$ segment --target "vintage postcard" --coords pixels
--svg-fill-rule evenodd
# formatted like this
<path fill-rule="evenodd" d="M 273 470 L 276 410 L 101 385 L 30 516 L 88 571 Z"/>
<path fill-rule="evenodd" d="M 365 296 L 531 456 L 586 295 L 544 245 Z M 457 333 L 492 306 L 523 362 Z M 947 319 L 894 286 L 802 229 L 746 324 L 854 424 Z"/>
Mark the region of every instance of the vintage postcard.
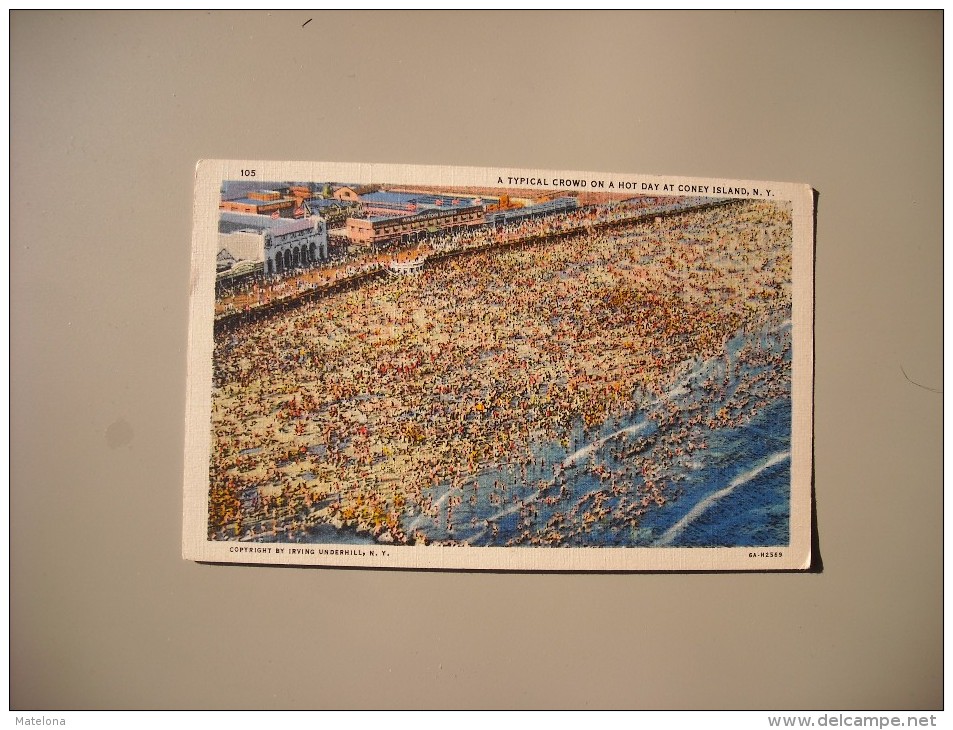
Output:
<path fill-rule="evenodd" d="M 813 192 L 808 185 L 631 174 L 366 164 L 207 160 L 196 166 L 184 497 L 183 557 L 198 561 L 377 567 L 502 570 L 800 570 L 811 563 L 813 308 Z"/>

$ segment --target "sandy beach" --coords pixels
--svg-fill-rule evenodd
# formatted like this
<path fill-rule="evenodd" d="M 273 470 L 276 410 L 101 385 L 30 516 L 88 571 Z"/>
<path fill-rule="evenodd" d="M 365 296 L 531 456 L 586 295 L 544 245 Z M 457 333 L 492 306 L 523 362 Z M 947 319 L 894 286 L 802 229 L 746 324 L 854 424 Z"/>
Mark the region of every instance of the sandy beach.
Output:
<path fill-rule="evenodd" d="M 744 200 L 725 207 L 681 214 L 609 232 L 581 233 L 504 250 L 493 250 L 448 260 L 413 275 L 385 278 L 310 302 L 293 311 L 215 336 L 209 536 L 214 539 L 307 541 L 309 528 L 321 524 L 354 530 L 385 543 L 453 542 L 467 500 L 510 500 L 527 526 L 524 537 L 510 544 L 556 545 L 601 521 L 620 520 L 635 530 L 646 509 L 663 506 L 677 488 L 651 477 L 688 451 L 703 449 L 690 418 L 711 428 L 733 423 L 757 407 L 741 393 L 718 396 L 719 383 L 707 383 L 704 397 L 719 407 L 688 413 L 672 408 L 666 442 L 652 448 L 652 460 L 640 459 L 630 444 L 627 462 L 599 477 L 607 492 L 616 489 L 615 515 L 594 495 L 582 506 L 568 487 L 566 464 L 535 464 L 534 444 L 559 441 L 570 453 L 609 420 L 628 417 L 660 398 L 693 363 L 722 356 L 737 333 L 767 330 L 791 317 L 791 218 L 787 206 Z M 782 343 L 773 349 L 743 348 L 725 368 L 758 370 L 757 398 L 766 399 L 789 388 L 790 366 Z M 473 476 L 496 469 L 525 484 L 527 473 L 547 475 L 533 491 L 533 500 L 552 499 L 544 525 L 535 520 L 525 487 L 517 497 L 504 479 L 487 488 Z M 559 230 L 559 221 L 532 221 L 544 233 Z M 438 484 L 450 488 L 441 504 L 432 497 Z M 501 235 L 524 236 L 527 230 L 509 230 Z M 496 526 L 490 522 L 480 528 L 491 535 Z M 484 234 L 466 234 L 478 244 Z"/>

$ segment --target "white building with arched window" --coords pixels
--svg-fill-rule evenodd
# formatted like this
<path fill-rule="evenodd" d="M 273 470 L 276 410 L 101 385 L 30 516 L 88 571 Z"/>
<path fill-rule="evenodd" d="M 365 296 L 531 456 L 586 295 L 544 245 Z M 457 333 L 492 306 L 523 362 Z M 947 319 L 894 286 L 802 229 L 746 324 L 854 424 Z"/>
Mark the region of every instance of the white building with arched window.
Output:
<path fill-rule="evenodd" d="M 228 259 L 221 252 L 225 252 L 237 262 L 248 261 L 261 263 L 264 275 L 274 275 L 313 265 L 328 258 L 328 234 L 325 222 L 320 216 L 311 216 L 298 219 L 274 218 L 268 216 L 240 214 L 224 212 L 220 214 L 219 229 L 219 260 Z"/>

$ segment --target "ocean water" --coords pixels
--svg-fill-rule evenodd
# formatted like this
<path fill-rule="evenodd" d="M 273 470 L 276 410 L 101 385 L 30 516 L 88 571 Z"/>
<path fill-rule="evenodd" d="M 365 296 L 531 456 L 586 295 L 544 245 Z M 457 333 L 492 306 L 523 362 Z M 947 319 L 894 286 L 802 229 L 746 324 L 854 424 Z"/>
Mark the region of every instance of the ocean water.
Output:
<path fill-rule="evenodd" d="M 750 333 L 738 332 L 719 357 L 684 364 L 679 377 L 661 395 L 635 394 L 635 411 L 607 419 L 596 428 L 585 429 L 580 419 L 565 440 L 539 440 L 530 444 L 528 461 L 485 464 L 480 472 L 427 488 L 419 505 L 409 503 L 402 519 L 406 535 L 432 542 L 478 546 L 669 547 L 735 547 L 788 545 L 790 536 L 790 451 L 791 445 L 790 320 Z M 255 538 L 257 542 L 292 542 L 342 544 L 373 544 L 370 533 L 322 524 Z M 315 476 L 305 471 L 300 477 L 308 481 Z M 253 500 L 253 488 L 243 498 Z"/>
<path fill-rule="evenodd" d="M 460 482 L 439 484 L 425 491 L 426 503 L 420 511 L 405 517 L 404 529 L 428 540 L 482 546 L 724 547 L 787 545 L 790 531 L 790 321 L 751 334 L 740 333 L 727 343 L 725 355 L 692 364 L 662 397 L 643 398 L 635 414 L 611 419 L 587 432 L 577 422 L 567 444 L 546 440 L 531 445 L 532 462 L 493 464 Z M 715 416 L 727 408 L 731 417 L 718 420 Z"/>
<path fill-rule="evenodd" d="M 641 526 L 645 533 L 641 545 L 692 547 L 785 545 L 789 540 L 790 463 L 790 427 L 791 407 L 789 399 L 778 399 L 770 404 L 748 424 L 737 428 L 716 430 L 709 436 L 709 450 L 701 459 L 700 467 L 682 471 L 684 496 L 666 508 L 648 512 Z"/>

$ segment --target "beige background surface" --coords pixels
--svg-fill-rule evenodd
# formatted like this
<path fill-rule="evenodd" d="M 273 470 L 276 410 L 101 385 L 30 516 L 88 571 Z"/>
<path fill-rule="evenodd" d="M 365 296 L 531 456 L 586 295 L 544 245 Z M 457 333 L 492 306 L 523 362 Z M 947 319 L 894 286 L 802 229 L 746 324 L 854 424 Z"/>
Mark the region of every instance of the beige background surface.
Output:
<path fill-rule="evenodd" d="M 13 709 L 462 707 L 824 709 L 934 709 L 942 706 L 941 318 L 942 13 L 338 13 L 300 11 L 268 13 L 14 12 L 11 16 L 11 704 Z M 808 182 L 819 192 L 816 255 L 816 512 L 822 570 L 811 574 L 545 575 L 298 569 L 197 565 L 179 559 L 188 277 L 193 166 L 202 157 L 439 163 L 632 172 Z"/>

